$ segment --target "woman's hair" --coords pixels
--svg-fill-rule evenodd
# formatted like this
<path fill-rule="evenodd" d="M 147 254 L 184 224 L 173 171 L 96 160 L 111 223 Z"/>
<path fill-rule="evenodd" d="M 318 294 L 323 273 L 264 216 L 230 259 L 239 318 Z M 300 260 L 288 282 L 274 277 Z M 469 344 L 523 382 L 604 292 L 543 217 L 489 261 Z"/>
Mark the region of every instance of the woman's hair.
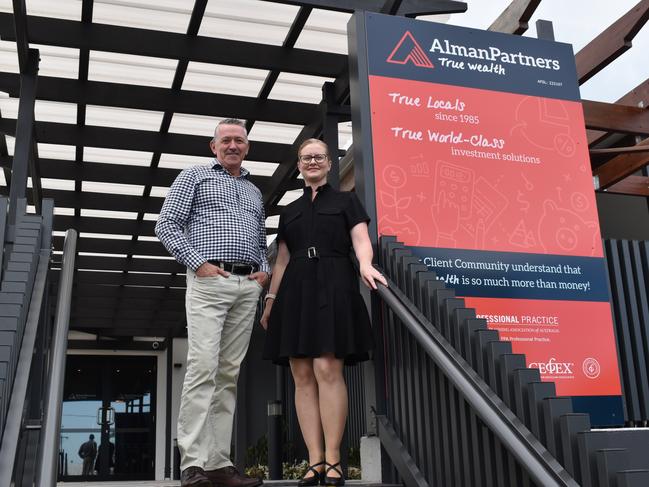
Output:
<path fill-rule="evenodd" d="M 317 143 L 321 145 L 325 148 L 326 154 L 329 155 L 329 148 L 327 144 L 321 140 L 314 138 L 310 138 L 302 142 L 302 143 L 299 147 L 298 152 L 297 150 L 298 158 L 305 146 L 312 144 Z"/>

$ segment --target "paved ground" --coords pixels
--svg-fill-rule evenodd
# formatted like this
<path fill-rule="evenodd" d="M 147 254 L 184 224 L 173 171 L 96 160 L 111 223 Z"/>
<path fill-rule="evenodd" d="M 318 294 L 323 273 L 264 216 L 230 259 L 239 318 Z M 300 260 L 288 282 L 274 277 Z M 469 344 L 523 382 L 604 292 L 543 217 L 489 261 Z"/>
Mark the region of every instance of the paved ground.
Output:
<path fill-rule="evenodd" d="M 113 481 L 103 482 L 59 482 L 56 486 L 63 487 L 147 487 L 178 487 L 180 483 L 179 481 L 168 480 L 166 481 L 129 481 L 117 482 Z M 272 481 L 266 480 L 263 485 L 270 487 L 282 487 L 289 486 L 296 487 L 297 481 L 284 480 L 278 481 Z M 352 486 L 361 487 L 361 481 L 347 481 L 346 483 Z M 364 486 L 369 484 L 362 484 Z"/>
<path fill-rule="evenodd" d="M 64 486 L 68 487 L 126 487 L 127 485 L 131 487 L 179 487 L 179 481 L 139 481 L 117 482 L 108 482 L 60 482 L 56 485 L 60 487 Z"/>
<path fill-rule="evenodd" d="M 59 482 L 56 486 L 85 487 L 124 487 L 128 486 L 137 487 L 179 487 L 179 481 L 129 481 L 127 482 Z"/>

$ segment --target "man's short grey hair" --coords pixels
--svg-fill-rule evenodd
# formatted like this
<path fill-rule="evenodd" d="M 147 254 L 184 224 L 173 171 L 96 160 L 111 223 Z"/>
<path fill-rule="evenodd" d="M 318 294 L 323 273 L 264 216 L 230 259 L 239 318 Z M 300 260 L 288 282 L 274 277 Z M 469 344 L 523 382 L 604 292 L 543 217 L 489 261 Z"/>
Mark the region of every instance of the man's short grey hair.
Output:
<path fill-rule="evenodd" d="M 245 122 L 239 119 L 233 118 L 228 118 L 220 121 L 217 125 L 215 129 L 213 140 L 214 141 L 216 141 L 216 136 L 218 129 L 221 125 L 235 125 L 239 126 L 243 128 L 246 135 L 247 140 L 248 136 Z"/>

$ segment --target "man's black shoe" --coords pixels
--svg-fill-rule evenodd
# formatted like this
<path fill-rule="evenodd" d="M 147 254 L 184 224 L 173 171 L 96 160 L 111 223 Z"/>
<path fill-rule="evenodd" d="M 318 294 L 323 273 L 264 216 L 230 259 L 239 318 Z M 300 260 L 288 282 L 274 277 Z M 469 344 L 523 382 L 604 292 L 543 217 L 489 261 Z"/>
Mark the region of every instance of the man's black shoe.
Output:
<path fill-rule="evenodd" d="M 236 468 L 232 466 L 228 466 L 222 468 L 205 472 L 208 478 L 212 483 L 213 487 L 257 487 L 263 484 L 262 480 L 258 478 L 255 478 L 240 474 Z"/>
<path fill-rule="evenodd" d="M 212 484 L 203 469 L 199 467 L 192 466 L 185 469 L 181 474 L 181 487 L 212 487 Z"/>

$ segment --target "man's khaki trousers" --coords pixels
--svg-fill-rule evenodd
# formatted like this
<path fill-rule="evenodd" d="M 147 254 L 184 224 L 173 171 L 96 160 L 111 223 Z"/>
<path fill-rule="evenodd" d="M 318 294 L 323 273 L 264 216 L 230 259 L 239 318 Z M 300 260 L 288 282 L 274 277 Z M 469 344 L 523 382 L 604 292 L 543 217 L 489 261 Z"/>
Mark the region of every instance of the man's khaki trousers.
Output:
<path fill-rule="evenodd" d="M 246 277 L 232 274 L 228 277 L 198 277 L 188 268 L 187 277 L 186 305 L 188 338 L 187 368 L 182 392 L 177 430 L 178 445 L 181 453 L 181 470 L 194 465 L 209 471 L 231 465 L 230 449 L 236 398 L 236 386 L 241 363 L 247 351 L 257 305 L 262 288 L 257 282 Z"/>

